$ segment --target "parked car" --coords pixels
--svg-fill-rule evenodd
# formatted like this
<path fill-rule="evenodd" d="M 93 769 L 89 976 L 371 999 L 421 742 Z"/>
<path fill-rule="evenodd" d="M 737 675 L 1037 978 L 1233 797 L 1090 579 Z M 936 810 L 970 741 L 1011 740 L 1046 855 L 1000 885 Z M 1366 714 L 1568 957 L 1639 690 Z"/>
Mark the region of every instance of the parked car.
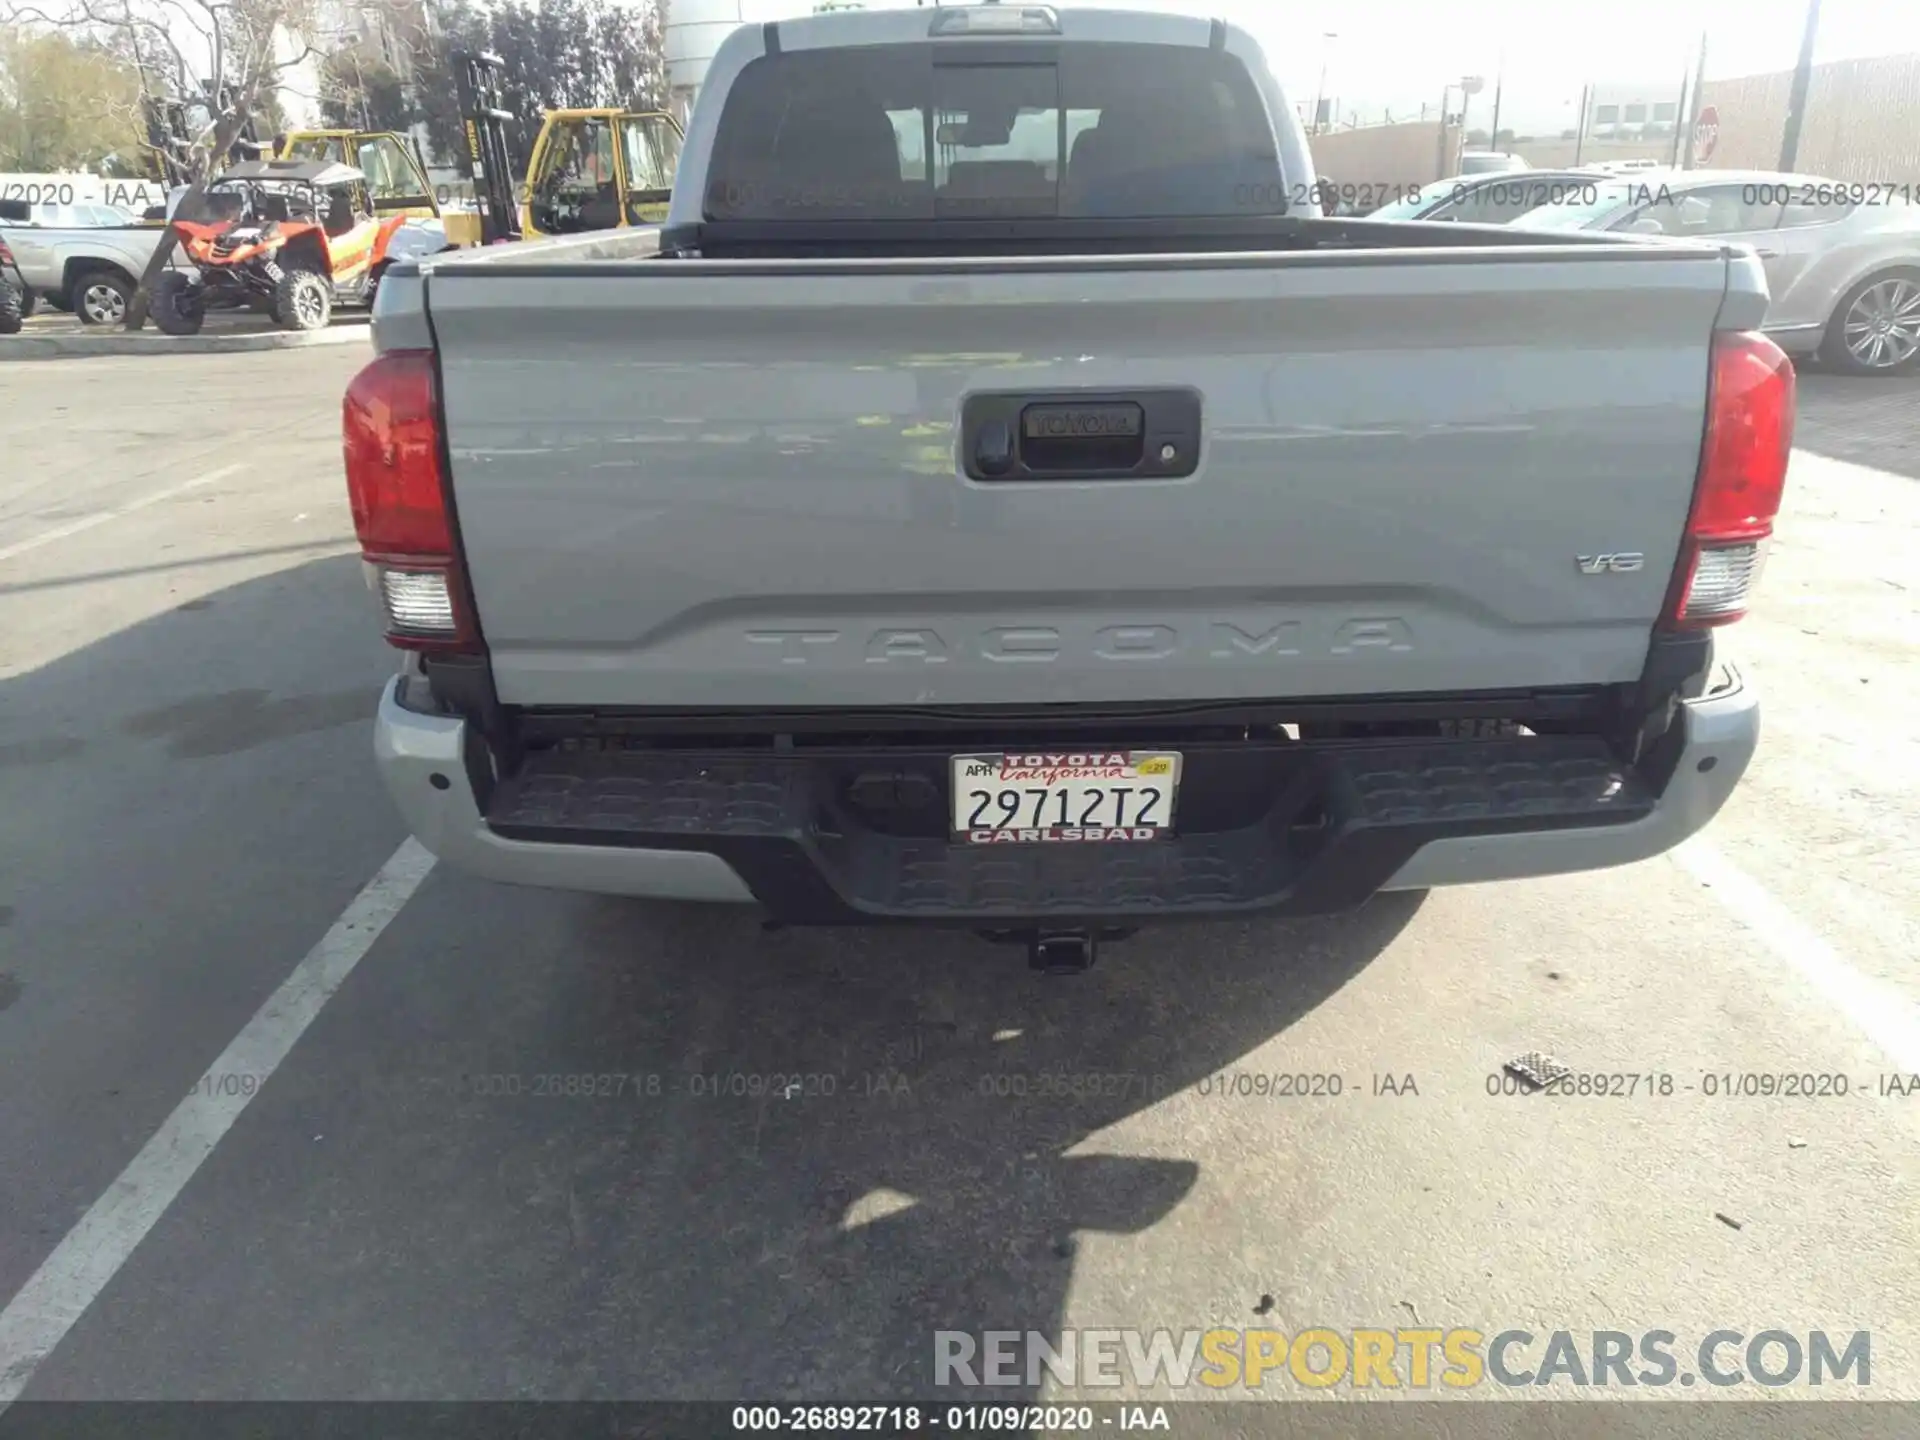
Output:
<path fill-rule="evenodd" d="M 1669 168 L 1668 163 L 1656 159 L 1643 157 L 1634 159 L 1599 162 L 1590 167 L 1601 173 L 1618 175 Z"/>
<path fill-rule="evenodd" d="M 1531 168 L 1525 159 L 1517 155 L 1504 152 L 1478 151 L 1463 151 L 1456 174 L 1460 177 L 1476 176 L 1481 174 L 1527 170 Z"/>
<path fill-rule="evenodd" d="M 1845 372 L 1867 375 L 1905 375 L 1920 365 L 1920 210 L 1898 188 L 1763 171 L 1688 171 L 1667 169 L 1613 177 L 1592 196 L 1574 195 L 1519 217 L 1513 226 L 1538 231 L 1588 230 L 1705 239 L 1751 245 L 1764 267 L 1772 296 L 1763 331 L 1791 355 L 1818 358 Z"/>
<path fill-rule="evenodd" d="M 1530 170 L 1523 172 L 1496 172 L 1467 178 L 1438 181 L 1405 198 L 1374 210 L 1366 218 L 1373 220 L 1420 220 L 1482 224 L 1505 224 L 1538 207 L 1589 196 L 1605 177 L 1585 170 Z"/>
<path fill-rule="evenodd" d="M 93 228 L 122 226 L 137 223 L 130 211 L 102 203 L 77 202 L 68 204 L 35 204 L 28 207 L 26 216 L 22 220 L 9 222 L 27 224 L 42 228 Z"/>
<path fill-rule="evenodd" d="M 20 331 L 23 321 L 31 315 L 36 307 L 36 297 L 20 276 L 14 256 L 4 237 L 0 237 L 0 334 L 14 334 Z"/>
<path fill-rule="evenodd" d="M 142 224 L 57 226 L 0 222 L 0 236 L 13 254 L 21 278 L 31 294 L 60 309 L 73 311 L 85 325 L 116 325 L 121 323 L 143 272 L 165 229 Z"/>
<path fill-rule="evenodd" d="M 1656 266 L 1639 240 L 1249 210 L 1249 195 L 1312 195 L 1305 134 L 1247 30 L 1186 14 L 994 5 L 841 11 L 735 29 L 710 62 L 666 225 L 396 263 L 380 287 L 371 360 L 344 401 L 345 477 L 368 579 L 402 663 L 379 701 L 373 750 L 410 830 L 450 865 L 502 882 L 759 905 L 781 922 L 955 925 L 1025 942 L 1038 969 L 1084 970 L 1102 935 L 1157 918 L 1338 911 L 1388 891 L 1582 871 L 1661 854 L 1709 822 L 1746 769 L 1758 735 L 1757 699 L 1713 654 L 1713 628 L 1743 614 L 1783 488 L 1793 415 L 1793 367 L 1756 328 L 1767 304 L 1758 260 L 1720 245 L 1680 243 Z M 938 64 L 988 37 L 995 65 Z M 1069 144 L 1049 112 L 1091 121 Z M 943 153 L 920 165 L 921 137 L 939 131 Z"/>
<path fill-rule="evenodd" d="M 1328 216 L 1359 216 L 1365 213 L 1362 209 L 1352 186 L 1343 186 L 1337 179 L 1322 172 L 1318 178 L 1318 200 L 1321 213 Z"/>
<path fill-rule="evenodd" d="M 31 312 L 33 296 L 19 280 L 11 253 L 4 241 L 0 239 L 0 335 L 18 334 L 24 320 Z"/>

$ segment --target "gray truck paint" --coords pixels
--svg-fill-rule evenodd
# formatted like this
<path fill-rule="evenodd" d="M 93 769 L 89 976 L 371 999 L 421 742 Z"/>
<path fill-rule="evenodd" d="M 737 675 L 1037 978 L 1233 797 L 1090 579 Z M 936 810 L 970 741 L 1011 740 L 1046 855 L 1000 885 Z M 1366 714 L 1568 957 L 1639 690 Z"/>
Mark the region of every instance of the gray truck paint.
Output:
<path fill-rule="evenodd" d="M 22 280 L 38 294 L 65 295 L 70 279 L 90 270 L 109 269 L 137 282 L 167 230 L 164 225 L 111 227 L 68 227 L 0 226 L 0 236 L 14 253 Z M 177 256 L 169 261 L 169 268 L 185 268 Z"/>
<path fill-rule="evenodd" d="M 378 349 L 437 349 L 458 523 L 501 698 L 511 705 L 785 706 L 1353 696 L 1631 681 L 1644 665 L 1699 461 L 1712 331 L 1760 326 L 1768 292 L 1750 252 L 1633 237 L 1564 237 L 1550 246 L 1469 248 L 1447 245 L 1329 253 L 925 261 L 659 262 L 652 230 L 503 247 L 397 266 L 382 285 L 373 324 Z M 454 865 L 501 881 L 630 895 L 748 901 L 748 887 L 716 854 L 508 841 L 488 828 L 468 779 L 468 721 L 404 707 L 395 680 L 377 710 L 376 750 L 385 783 L 414 834 Z M 1180 482 L 979 484 L 963 474 L 954 431 L 962 399 L 975 390 L 1197 387 L 1205 420 L 1200 467 Z M 1678 708 L 1678 762 L 1653 813 L 1626 826 L 1434 840 L 1415 853 L 1386 887 L 1401 889 L 1583 871 L 1665 852 L 1710 821 L 1743 775 L 1758 740 L 1758 703 L 1737 678 Z M 692 216 L 728 81 L 764 44 L 757 26 L 723 45 L 688 131 L 675 219 Z M 860 43 L 927 22 L 925 9 L 783 22 L 782 44 Z M 1184 20 L 1065 11 L 1077 35 L 1144 23 L 1207 44 L 1213 29 Z M 1296 121 L 1258 62 L 1290 174 L 1312 178 Z M 1639 553 L 1640 568 L 1583 573 L 1579 556 Z M 1228 26 L 1227 48 L 1259 56 L 1250 38 Z"/>
<path fill-rule="evenodd" d="M 1734 272 L 1717 248 L 1667 253 L 1632 247 L 1353 256 L 1277 254 L 1226 261 L 739 264 L 678 259 L 550 278 L 446 262 L 428 268 L 425 304 L 440 351 L 453 485 L 476 601 L 502 700 L 512 704 L 757 706 L 1020 703 L 1363 695 L 1620 682 L 1637 676 L 1665 593 L 1698 464 L 1709 342 Z M 963 475 L 954 429 L 968 393 L 1192 385 L 1201 393 L 1206 433 L 1198 472 L 1182 481 L 981 483 Z M 1641 553 L 1638 573 L 1583 574 L 1580 555 Z"/>

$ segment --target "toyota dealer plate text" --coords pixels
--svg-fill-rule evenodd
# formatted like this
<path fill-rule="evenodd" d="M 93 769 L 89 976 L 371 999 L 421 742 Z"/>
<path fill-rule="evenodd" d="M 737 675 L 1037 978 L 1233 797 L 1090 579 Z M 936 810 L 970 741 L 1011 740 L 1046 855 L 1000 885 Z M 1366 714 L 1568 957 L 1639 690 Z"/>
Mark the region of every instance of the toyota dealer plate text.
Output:
<path fill-rule="evenodd" d="M 952 757 L 953 832 L 970 843 L 1139 842 L 1170 836 L 1182 758 L 1177 753 L 1154 751 L 1057 750 L 1044 752 L 963 755 Z"/>

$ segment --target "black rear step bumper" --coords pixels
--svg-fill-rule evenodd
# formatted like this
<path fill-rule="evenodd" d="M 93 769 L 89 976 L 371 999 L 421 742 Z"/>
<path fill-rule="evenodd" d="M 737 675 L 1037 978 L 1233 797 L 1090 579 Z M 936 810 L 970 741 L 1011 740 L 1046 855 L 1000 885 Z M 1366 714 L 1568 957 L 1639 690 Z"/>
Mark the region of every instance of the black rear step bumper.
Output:
<path fill-rule="evenodd" d="M 556 750 L 529 756 L 521 771 L 497 786 L 486 813 L 493 833 L 512 841 L 705 851 L 725 860 L 773 917 L 791 923 L 836 924 L 896 920 L 999 923 L 1041 918 L 1058 923 L 1267 910 L 1306 913 L 1350 908 L 1377 891 L 1424 843 L 1447 836 L 1627 824 L 1652 812 L 1654 797 L 1591 737 L 1397 745 L 1341 753 L 1311 753 L 1267 790 L 1260 812 L 1244 825 L 1145 843 L 976 845 L 936 835 L 893 836 L 863 822 L 843 795 L 831 762 L 823 759 Z M 1187 754 L 1182 813 L 1195 809 L 1190 789 L 1205 784 L 1205 756 Z M 1293 746 L 1243 746 L 1241 754 L 1282 759 Z M 944 785 L 933 787 L 932 807 L 943 821 L 948 797 Z"/>
<path fill-rule="evenodd" d="M 1281 742 L 1189 747 L 1175 839 L 1141 844 L 967 846 L 944 836 L 945 783 L 934 785 L 934 816 L 875 817 L 847 800 L 849 768 L 873 762 L 848 753 L 646 750 L 589 742 L 530 752 L 511 775 L 494 779 L 484 746 L 464 719 L 406 708 L 396 678 L 381 700 L 375 744 L 384 780 L 417 837 L 453 866 L 505 882 L 640 896 L 759 903 L 776 919 L 802 924 L 920 923 L 1004 927 L 1024 921 L 1063 925 L 1249 913 L 1308 914 L 1352 908 L 1376 892 L 1574 872 L 1637 861 L 1667 851 L 1709 822 L 1737 783 L 1758 741 L 1758 702 L 1730 670 L 1717 688 L 1681 703 L 1660 763 L 1629 769 L 1596 737 L 1579 735 L 1318 746 Z M 938 774 L 944 751 L 887 754 L 902 776 Z"/>

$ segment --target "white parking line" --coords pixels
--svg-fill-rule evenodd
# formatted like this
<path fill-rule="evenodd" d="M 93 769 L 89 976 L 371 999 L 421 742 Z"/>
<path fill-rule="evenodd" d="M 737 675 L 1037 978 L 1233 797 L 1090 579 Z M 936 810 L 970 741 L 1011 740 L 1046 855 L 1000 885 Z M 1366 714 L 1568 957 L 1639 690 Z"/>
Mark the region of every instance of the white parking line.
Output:
<path fill-rule="evenodd" d="M 1920 1075 L 1920 1011 L 1894 991 L 1858 971 L 1825 941 L 1712 844 L 1695 837 L 1672 852 L 1681 865 L 1706 886 L 1725 909 L 1774 954 L 1802 976 L 1885 1053 L 1898 1071 Z"/>
<path fill-rule="evenodd" d="M 0 1414 L 19 1397 L 36 1370 L 125 1263 L 388 924 L 433 868 L 434 856 L 410 837 L 389 859 L 203 1075 L 200 1082 L 67 1235 L 0 1314 Z M 252 1077 L 251 1084 L 230 1086 L 220 1082 L 226 1076 Z"/>
<path fill-rule="evenodd" d="M 191 480 L 138 498 L 116 507 L 73 521 L 0 549 L 0 561 L 8 560 L 41 547 L 75 535 L 226 477 L 241 470 L 244 465 L 235 463 L 207 472 Z"/>

